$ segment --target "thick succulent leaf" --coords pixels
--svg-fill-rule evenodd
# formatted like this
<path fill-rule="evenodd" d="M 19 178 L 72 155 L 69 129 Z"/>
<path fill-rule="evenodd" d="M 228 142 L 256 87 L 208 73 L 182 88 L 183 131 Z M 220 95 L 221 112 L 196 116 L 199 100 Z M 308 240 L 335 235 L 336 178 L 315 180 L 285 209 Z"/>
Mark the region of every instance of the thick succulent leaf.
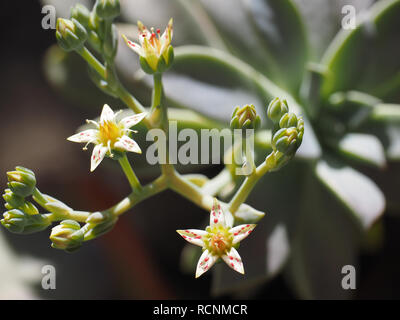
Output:
<path fill-rule="evenodd" d="M 243 59 L 281 85 L 296 92 L 301 80 L 307 51 L 307 44 L 301 19 L 293 3 L 287 0 L 221 0 L 217 1 L 207 0 L 201 0 L 226 45 L 227 49 L 232 53 Z M 225 14 L 228 7 L 230 14 Z"/>
<path fill-rule="evenodd" d="M 371 8 L 368 15 L 364 15 L 362 18 L 358 16 L 359 23 L 356 29 L 350 30 L 341 30 L 325 53 L 323 61 L 328 70 L 322 88 L 322 94 L 326 99 L 332 92 L 354 89 L 366 92 L 381 98 L 392 96 L 400 91 L 400 62 L 398 58 L 400 54 L 400 35 L 398 31 L 400 27 L 400 21 L 398 17 L 400 13 L 400 0 L 385 0 L 380 1 Z"/>
<path fill-rule="evenodd" d="M 235 214 L 235 220 L 239 223 L 256 223 L 265 216 L 265 213 L 261 211 L 257 210 L 246 204 L 242 204 L 239 208 L 238 210 Z"/>
<path fill-rule="evenodd" d="M 173 105 L 184 106 L 198 111 L 211 117 L 229 122 L 234 106 L 253 103 L 261 117 L 266 114 L 266 106 L 270 100 L 276 97 L 286 98 L 292 112 L 303 116 L 305 123 L 305 131 L 302 145 L 298 151 L 299 155 L 305 158 L 318 158 L 322 152 L 314 133 L 313 129 L 302 108 L 290 94 L 278 87 L 267 78 L 259 73 L 245 62 L 223 51 L 199 46 L 185 46 L 175 49 L 176 57 L 172 71 L 167 73 L 164 77 L 165 93 Z"/>
<path fill-rule="evenodd" d="M 291 243 L 292 250 L 291 255 L 286 273 L 298 296 L 303 299 L 345 299 L 351 296 L 352 290 L 344 290 L 341 285 L 342 279 L 345 275 L 341 273 L 343 266 L 350 265 L 357 267 L 356 259 L 360 235 L 359 230 L 349 217 L 342 209 L 333 195 L 325 190 L 313 175 L 308 175 L 305 187 L 307 191 L 303 194 L 302 204 L 299 208 L 299 215 L 294 236 Z"/>
<path fill-rule="evenodd" d="M 359 224 L 364 228 L 369 228 L 381 215 L 385 208 L 385 198 L 381 191 L 371 179 L 361 173 L 350 167 L 345 165 L 338 161 L 326 158 L 317 162 L 315 169 L 315 174 L 320 180 L 350 211 L 354 216 Z"/>
<path fill-rule="evenodd" d="M 373 109 L 370 115 L 370 119 L 374 121 L 386 123 L 400 124 L 400 105 L 398 104 L 377 104 Z"/>
<path fill-rule="evenodd" d="M 378 137 L 384 148 L 386 157 L 388 161 L 400 161 L 400 130 L 399 126 L 392 124 L 387 124 L 374 121 L 368 121 L 362 129 L 364 133 L 365 132 L 371 133 Z"/>
<path fill-rule="evenodd" d="M 310 51 L 311 55 L 310 57 L 313 61 L 318 62 L 321 56 L 339 30 L 344 14 L 342 14 L 342 9 L 344 5 L 351 5 L 355 8 L 357 13 L 361 13 L 371 6 L 375 0 L 315 0 L 311 1 L 307 0 L 292 0 L 296 5 L 306 26 L 308 38 L 311 49 Z"/>
<path fill-rule="evenodd" d="M 387 134 L 389 141 L 386 151 L 388 159 L 393 160 L 399 161 L 400 159 L 400 128 L 396 126 L 388 126 L 386 129 Z"/>
<path fill-rule="evenodd" d="M 255 31 L 268 55 L 265 53 L 265 64 L 270 65 L 271 74 L 269 77 L 284 85 L 293 92 L 297 92 L 299 88 L 303 75 L 308 52 L 306 34 L 304 25 L 295 5 L 289 0 L 242 0 L 249 15 Z"/>
<path fill-rule="evenodd" d="M 344 136 L 339 142 L 337 147 L 339 152 L 345 156 L 357 161 L 363 162 L 370 165 L 376 166 L 381 168 L 385 166 L 386 162 L 385 157 L 385 153 L 382 145 L 378 138 L 373 135 L 356 133 L 349 133 Z"/>

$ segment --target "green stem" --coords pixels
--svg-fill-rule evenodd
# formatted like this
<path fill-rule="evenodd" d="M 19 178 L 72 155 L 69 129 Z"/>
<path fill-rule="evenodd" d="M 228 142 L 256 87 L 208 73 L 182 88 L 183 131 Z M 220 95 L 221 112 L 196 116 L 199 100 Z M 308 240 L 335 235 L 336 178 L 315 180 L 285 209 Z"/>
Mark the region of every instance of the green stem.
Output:
<path fill-rule="evenodd" d="M 206 209 L 204 210 L 210 211 L 212 207 L 213 201 L 213 197 L 208 194 L 204 194 L 201 189 L 192 183 L 186 180 L 180 175 L 175 171 L 173 175 L 169 177 L 170 184 L 170 188 L 179 194 L 188 199 L 200 207 Z"/>
<path fill-rule="evenodd" d="M 107 74 L 106 69 L 102 63 L 98 61 L 86 47 L 82 47 L 81 49 L 77 51 L 87 62 L 97 73 L 105 79 L 106 79 Z"/>
<path fill-rule="evenodd" d="M 116 93 L 123 102 L 136 113 L 140 113 L 145 111 L 145 109 L 138 100 L 129 93 L 123 86 L 120 82 L 116 75 L 115 66 L 110 66 L 113 72 L 108 72 L 105 66 L 94 57 L 90 51 L 86 47 L 82 47 L 78 52 L 95 71 L 105 80 L 114 83 L 116 88 L 115 89 Z M 148 119 L 143 119 L 143 123 L 148 127 L 149 127 Z"/>
<path fill-rule="evenodd" d="M 122 214 L 140 202 L 156 194 L 161 192 L 167 188 L 166 180 L 164 176 L 161 176 L 151 183 L 143 187 L 139 193 L 132 192 L 132 193 L 122 200 L 117 204 L 110 208 L 104 211 L 105 213 L 109 213 L 114 216 L 118 216 Z"/>
<path fill-rule="evenodd" d="M 154 87 L 152 95 L 152 110 L 161 105 L 162 91 L 162 74 L 160 73 L 156 73 L 153 75 L 154 83 Z"/>
<path fill-rule="evenodd" d="M 232 176 L 228 169 L 224 168 L 220 173 L 213 178 L 208 181 L 203 185 L 201 189 L 203 192 L 213 196 L 220 192 L 227 185 L 232 182 Z"/>
<path fill-rule="evenodd" d="M 52 221 L 58 221 L 68 219 L 70 219 L 81 222 L 85 222 L 88 217 L 89 217 L 90 213 L 86 211 L 77 211 L 73 210 L 69 212 L 67 213 L 69 214 L 58 214 L 51 211 L 47 206 L 48 201 L 45 199 L 44 195 L 40 192 L 38 188 L 35 188 L 33 193 L 33 197 L 36 202 L 44 209 L 50 211 L 51 213 L 49 216 L 51 217 Z"/>
<path fill-rule="evenodd" d="M 48 202 L 44 197 L 42 193 L 40 192 L 38 188 L 35 188 L 33 192 L 33 197 L 36 202 L 42 207 L 47 210 L 49 210 L 46 207 L 46 203 Z"/>
<path fill-rule="evenodd" d="M 237 211 L 241 204 L 244 203 L 251 192 L 260 178 L 266 174 L 270 169 L 264 161 L 251 175 L 247 177 L 241 186 L 232 199 L 229 204 L 229 210 L 233 215 Z"/>
<path fill-rule="evenodd" d="M 119 160 L 119 162 L 131 186 L 134 191 L 139 192 L 142 188 L 141 184 L 139 180 L 133 170 L 131 166 L 127 157 L 126 153 L 124 153 L 124 154 Z"/>

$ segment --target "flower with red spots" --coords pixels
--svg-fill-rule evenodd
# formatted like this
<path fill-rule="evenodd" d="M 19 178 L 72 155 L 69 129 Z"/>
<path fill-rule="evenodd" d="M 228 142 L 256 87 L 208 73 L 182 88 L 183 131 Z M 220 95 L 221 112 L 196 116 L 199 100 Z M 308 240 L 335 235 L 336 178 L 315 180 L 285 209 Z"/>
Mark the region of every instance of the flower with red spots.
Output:
<path fill-rule="evenodd" d="M 187 230 L 176 230 L 187 242 L 203 247 L 203 253 L 198 261 L 196 273 L 196 279 L 209 270 L 216 261 L 220 258 L 230 267 L 237 272 L 244 274 L 244 267 L 240 256 L 235 247 L 238 243 L 248 236 L 256 226 L 255 224 L 247 224 L 234 227 L 228 223 L 224 213 L 217 199 L 214 199 L 213 207 L 210 213 L 210 225 L 204 230 L 189 229 Z"/>
<path fill-rule="evenodd" d="M 134 132 L 135 131 L 128 129 L 140 122 L 146 115 L 146 113 L 142 113 L 129 116 L 123 118 L 117 122 L 116 117 L 120 112 L 114 113 L 112 109 L 106 104 L 105 104 L 102 110 L 99 123 L 90 119 L 86 121 L 95 125 L 96 129 L 89 129 L 78 133 L 68 138 L 69 141 L 80 143 L 86 143 L 84 150 L 87 150 L 87 145 L 91 143 L 95 144 L 91 158 L 91 171 L 94 171 L 106 155 L 113 157 L 113 153 L 112 150 L 124 152 L 126 151 L 138 153 L 141 153 L 141 149 L 135 141 L 129 137 L 130 132 Z"/>
<path fill-rule="evenodd" d="M 173 20 L 171 18 L 165 30 L 162 35 L 159 29 L 155 31 L 151 27 L 150 31 L 138 20 L 139 38 L 139 44 L 129 40 L 123 35 L 123 37 L 127 45 L 141 57 L 141 64 L 144 70 L 149 73 L 160 72 L 169 67 L 173 58 L 173 50 L 171 44 L 173 33 Z"/>

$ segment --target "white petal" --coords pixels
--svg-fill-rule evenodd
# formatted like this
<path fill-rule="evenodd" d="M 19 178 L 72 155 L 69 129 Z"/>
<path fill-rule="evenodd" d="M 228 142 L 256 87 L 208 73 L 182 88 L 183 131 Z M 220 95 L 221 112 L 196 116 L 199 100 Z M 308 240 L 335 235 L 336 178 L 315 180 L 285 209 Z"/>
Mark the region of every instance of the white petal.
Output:
<path fill-rule="evenodd" d="M 100 118 L 100 123 L 104 123 L 106 121 L 113 121 L 114 119 L 114 113 L 112 109 L 106 104 L 103 107 Z"/>
<path fill-rule="evenodd" d="M 86 143 L 94 140 L 97 138 L 98 130 L 93 129 L 90 129 L 86 130 L 71 136 L 66 139 L 69 141 L 80 143 Z"/>
<path fill-rule="evenodd" d="M 124 135 L 114 144 L 114 148 L 125 150 L 130 152 L 141 153 L 143 153 L 142 152 L 138 144 L 132 139 L 125 135 Z"/>
<path fill-rule="evenodd" d="M 244 267 L 240 256 L 236 249 L 233 246 L 230 251 L 229 251 L 227 255 L 222 256 L 222 258 L 226 264 L 234 270 L 242 274 L 244 274 Z"/>
<path fill-rule="evenodd" d="M 185 230 L 177 230 L 178 234 L 179 234 L 187 241 L 195 245 L 197 245 L 203 247 L 204 245 L 203 239 L 202 239 L 207 233 L 206 231 L 202 230 L 191 229 L 187 229 Z"/>
<path fill-rule="evenodd" d="M 233 242 L 231 243 L 235 244 L 241 241 L 247 237 L 252 231 L 256 226 L 256 224 L 249 224 L 245 225 L 240 225 L 233 228 L 229 230 L 230 233 L 234 235 Z"/>
<path fill-rule="evenodd" d="M 212 266 L 217 260 L 219 258 L 213 255 L 207 250 L 205 250 L 201 256 L 198 262 L 196 272 L 196 278 L 200 277 L 202 274 L 209 270 Z"/>
<path fill-rule="evenodd" d="M 212 226 L 218 224 L 225 226 L 225 216 L 217 199 L 215 197 L 214 200 L 213 206 L 210 213 L 210 226 Z"/>
<path fill-rule="evenodd" d="M 144 54 L 143 48 L 138 44 L 134 42 L 129 40 L 125 35 L 122 35 L 123 38 L 128 47 L 134 51 L 141 56 L 145 55 Z"/>
<path fill-rule="evenodd" d="M 120 124 L 122 124 L 124 128 L 129 128 L 135 125 L 141 121 L 145 118 L 147 114 L 146 112 L 143 112 L 141 113 L 126 117 L 122 119 L 121 118 Z"/>
<path fill-rule="evenodd" d="M 101 144 L 99 144 L 94 147 L 91 158 L 91 168 L 90 170 L 92 173 L 101 162 L 104 158 L 107 151 L 107 147 L 106 147 Z"/>

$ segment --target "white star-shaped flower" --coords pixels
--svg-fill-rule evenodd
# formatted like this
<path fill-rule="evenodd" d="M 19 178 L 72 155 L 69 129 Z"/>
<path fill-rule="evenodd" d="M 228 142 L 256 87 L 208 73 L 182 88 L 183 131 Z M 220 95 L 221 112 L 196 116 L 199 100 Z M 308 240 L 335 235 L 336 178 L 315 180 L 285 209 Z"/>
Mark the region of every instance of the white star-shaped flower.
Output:
<path fill-rule="evenodd" d="M 163 57 L 167 65 L 169 63 L 169 59 L 168 50 L 170 46 L 173 34 L 173 19 L 171 18 L 163 34 L 161 36 L 158 28 L 155 32 L 152 27 L 150 31 L 138 20 L 139 38 L 139 44 L 129 40 L 123 35 L 123 37 L 127 45 L 140 56 L 144 58 L 152 69 L 156 72 L 160 58 Z"/>
<path fill-rule="evenodd" d="M 210 225 L 204 230 L 189 229 L 176 231 L 187 241 L 195 245 L 201 246 L 203 249 L 203 253 L 198 262 L 196 272 L 196 279 L 209 270 L 220 257 L 230 268 L 244 275 L 244 267 L 240 256 L 234 246 L 247 237 L 255 227 L 255 224 L 246 224 L 233 227 L 227 223 L 225 216 L 217 199 L 214 199 L 213 207 L 210 213 Z"/>
<path fill-rule="evenodd" d="M 87 145 L 91 143 L 95 144 L 91 158 L 91 171 L 94 171 L 106 155 L 112 157 L 113 155 L 112 150 L 133 152 L 137 153 L 141 153 L 141 149 L 135 141 L 129 137 L 129 133 L 135 131 L 128 129 L 137 124 L 146 116 L 146 112 L 122 118 L 120 121 L 116 122 L 116 117 L 119 112 L 115 113 L 113 111 L 106 103 L 103 107 L 99 122 L 91 120 L 87 120 L 88 123 L 93 123 L 96 127 L 96 129 L 89 129 L 78 133 L 68 138 L 69 141 L 80 143 L 86 143 L 84 150 L 87 150 Z"/>

